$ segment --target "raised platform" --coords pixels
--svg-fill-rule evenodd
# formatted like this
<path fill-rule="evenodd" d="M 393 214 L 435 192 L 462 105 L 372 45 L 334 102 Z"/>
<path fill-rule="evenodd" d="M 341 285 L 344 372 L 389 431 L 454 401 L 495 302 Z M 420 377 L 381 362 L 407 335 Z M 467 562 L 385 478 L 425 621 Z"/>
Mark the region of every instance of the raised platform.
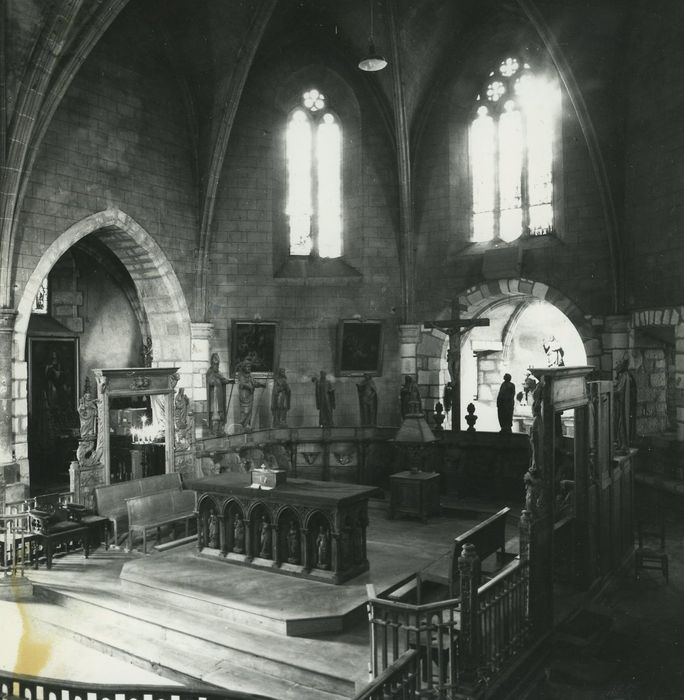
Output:
<path fill-rule="evenodd" d="M 426 524 L 388 521 L 384 512 L 379 516 L 371 517 L 367 545 L 370 570 L 338 586 L 331 586 L 317 581 L 283 576 L 267 571 L 256 571 L 240 567 L 230 567 L 223 561 L 198 554 L 195 546 L 189 545 L 154 557 L 133 560 L 123 566 L 120 577 L 124 584 L 153 589 L 160 598 L 190 609 L 201 609 L 220 619 L 285 635 L 294 636 L 340 632 L 356 615 L 363 616 L 367 599 L 366 584 L 372 583 L 379 594 L 401 579 L 448 553 L 454 536 L 467 529 L 474 521 L 437 517 Z"/>

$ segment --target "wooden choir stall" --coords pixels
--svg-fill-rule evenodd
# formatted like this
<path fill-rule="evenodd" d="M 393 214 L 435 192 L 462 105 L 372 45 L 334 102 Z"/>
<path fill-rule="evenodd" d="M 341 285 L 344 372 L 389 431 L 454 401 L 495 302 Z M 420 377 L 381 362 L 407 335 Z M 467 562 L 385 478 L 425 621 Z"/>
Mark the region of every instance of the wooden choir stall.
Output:
<path fill-rule="evenodd" d="M 369 568 L 366 547 L 366 531 L 368 523 L 368 498 L 376 489 L 372 487 L 296 479 L 287 480 L 283 470 L 256 469 L 248 473 L 226 473 L 185 482 L 185 488 L 196 490 L 198 497 L 198 546 L 202 555 L 215 557 L 230 563 L 338 584 L 356 576 Z"/>

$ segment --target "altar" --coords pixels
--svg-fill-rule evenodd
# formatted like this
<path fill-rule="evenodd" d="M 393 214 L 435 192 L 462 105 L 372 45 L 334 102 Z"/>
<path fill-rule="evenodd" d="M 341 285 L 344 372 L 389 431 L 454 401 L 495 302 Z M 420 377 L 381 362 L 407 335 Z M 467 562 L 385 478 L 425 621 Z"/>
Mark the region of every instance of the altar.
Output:
<path fill-rule="evenodd" d="M 293 479 L 285 481 L 267 478 L 255 469 L 251 474 L 229 472 L 204 478 L 186 480 L 183 487 L 197 491 L 198 547 L 201 555 L 236 564 L 337 584 L 357 576 L 369 568 L 366 545 L 366 532 L 368 524 L 368 498 L 377 488 L 349 484 Z M 278 485 L 266 487 L 259 482 Z"/>

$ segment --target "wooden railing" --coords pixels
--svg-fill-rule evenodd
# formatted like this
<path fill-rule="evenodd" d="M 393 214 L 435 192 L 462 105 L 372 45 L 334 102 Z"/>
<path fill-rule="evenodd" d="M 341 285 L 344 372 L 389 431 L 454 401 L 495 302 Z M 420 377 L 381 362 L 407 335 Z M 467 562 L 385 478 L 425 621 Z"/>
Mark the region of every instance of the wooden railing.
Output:
<path fill-rule="evenodd" d="M 2 562 L 2 577 L 12 577 L 23 576 L 30 559 L 30 525 L 28 512 L 0 515 L 0 551 Z"/>
<path fill-rule="evenodd" d="M 30 698 L 34 700 L 240 700 L 275 700 L 266 696 L 256 695 L 223 689 L 209 690 L 190 689 L 179 686 L 148 686 L 106 685 L 82 683 L 11 674 L 0 671 L 0 698 Z"/>
<path fill-rule="evenodd" d="M 351 700 L 415 700 L 416 694 L 418 679 L 418 666 L 419 654 L 417 650 L 410 650 L 405 652 L 365 688 Z"/>
<path fill-rule="evenodd" d="M 378 597 L 372 587 L 368 585 L 368 602 L 372 675 L 379 680 L 409 650 L 417 651 L 419 670 L 416 679 L 415 698 L 451 698 L 456 693 L 487 685 L 508 668 L 515 658 L 532 640 L 529 609 L 529 515 L 524 513 L 521 523 L 521 555 L 500 571 L 494 578 L 480 586 L 480 561 L 472 544 L 466 544 L 458 561 L 460 597 L 418 605 L 405 600 L 416 600 L 416 575 L 406 578 Z"/>

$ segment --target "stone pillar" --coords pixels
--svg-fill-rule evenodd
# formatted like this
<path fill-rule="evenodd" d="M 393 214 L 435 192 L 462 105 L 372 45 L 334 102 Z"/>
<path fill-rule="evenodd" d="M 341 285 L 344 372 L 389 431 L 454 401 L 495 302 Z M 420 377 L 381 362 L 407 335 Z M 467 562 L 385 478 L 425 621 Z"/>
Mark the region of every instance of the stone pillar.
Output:
<path fill-rule="evenodd" d="M 417 374 L 417 347 L 420 340 L 422 326 L 419 324 L 401 324 L 399 327 L 399 339 L 400 347 L 401 369 L 402 375 L 409 375 L 415 379 Z"/>
<path fill-rule="evenodd" d="M 19 467 L 13 454 L 13 411 L 12 382 L 12 337 L 16 312 L 9 309 L 0 309 L 0 501 L 4 502 L 4 492 L 5 484 L 10 484 L 19 481 Z"/>
<path fill-rule="evenodd" d="M 210 364 L 210 345 L 213 334 L 213 324 L 205 322 L 191 323 L 191 347 L 192 385 L 186 391 L 192 403 L 193 411 L 196 416 L 200 413 L 200 420 L 195 420 L 195 434 L 192 438 L 202 438 L 202 418 L 206 418 L 206 391 L 205 376 Z"/>

